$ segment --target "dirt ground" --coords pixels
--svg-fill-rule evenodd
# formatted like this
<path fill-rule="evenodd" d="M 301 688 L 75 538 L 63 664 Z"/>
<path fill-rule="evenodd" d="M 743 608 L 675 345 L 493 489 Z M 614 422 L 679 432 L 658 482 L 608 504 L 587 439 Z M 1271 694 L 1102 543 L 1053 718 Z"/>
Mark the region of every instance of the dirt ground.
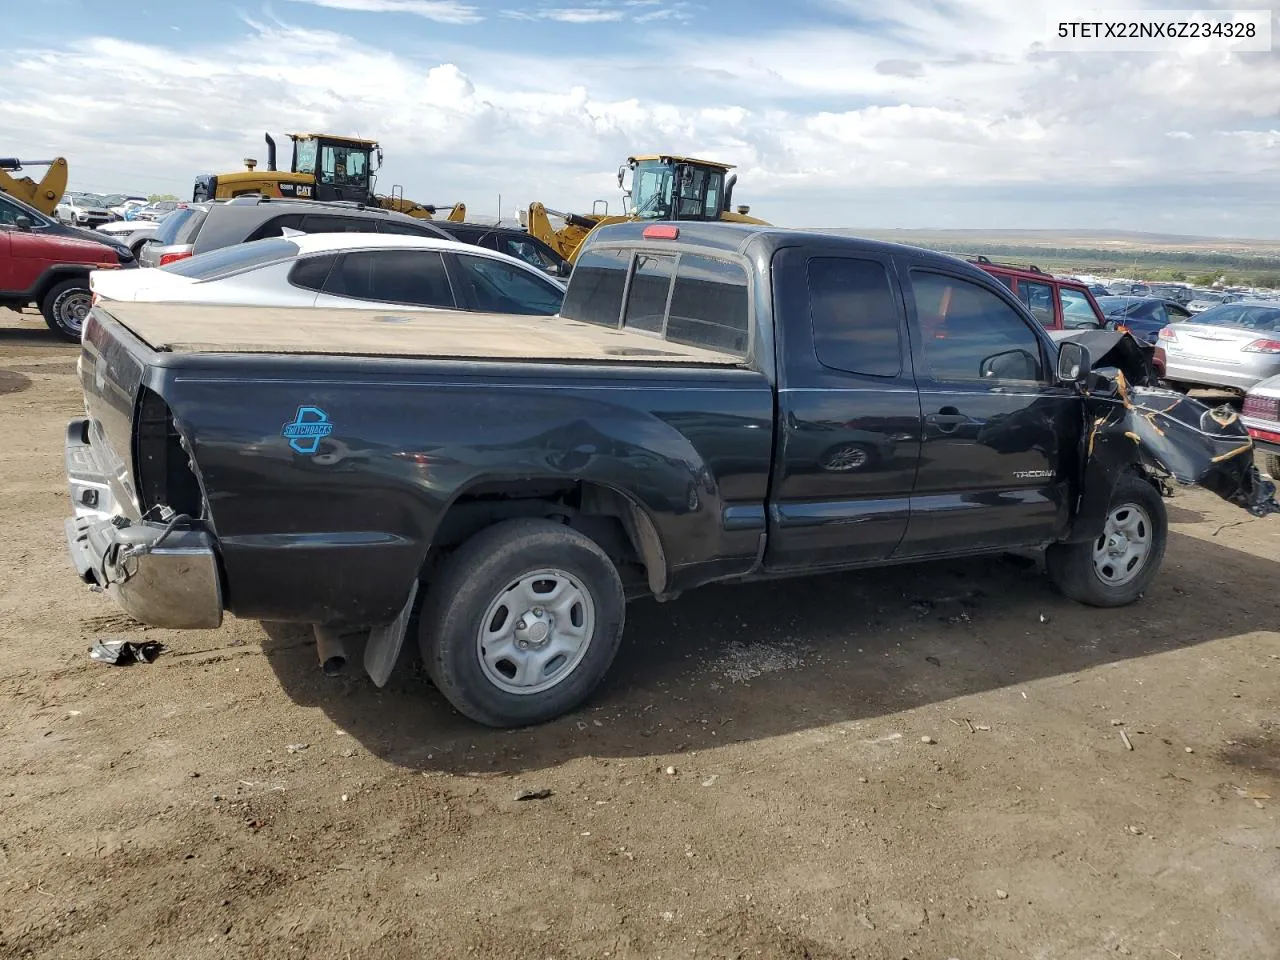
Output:
<path fill-rule="evenodd" d="M 740 958 L 1263 958 L 1280 956 L 1280 660 L 1279 517 L 1259 521 L 1197 489 L 1171 500 L 1172 535 L 1163 572 L 1141 603 L 1108 613 L 1060 599 L 1039 570 L 1006 557 L 702 591 L 669 604 L 632 604 L 624 649 L 605 688 L 579 713 L 536 730 L 491 732 L 453 715 L 407 652 L 384 691 L 358 675 L 324 679 L 305 630 L 236 620 L 213 632 L 144 631 L 78 582 L 65 552 L 62 521 L 69 511 L 61 458 L 64 424 L 80 410 L 72 347 L 56 342 L 37 316 L 0 312 L 0 526 L 8 541 L 0 571 L 0 956 L 53 958 Z M 86 657 L 97 637 L 160 640 L 168 649 L 154 664 L 110 668 Z M 550 789 L 546 799 L 515 801 L 524 789 Z"/>

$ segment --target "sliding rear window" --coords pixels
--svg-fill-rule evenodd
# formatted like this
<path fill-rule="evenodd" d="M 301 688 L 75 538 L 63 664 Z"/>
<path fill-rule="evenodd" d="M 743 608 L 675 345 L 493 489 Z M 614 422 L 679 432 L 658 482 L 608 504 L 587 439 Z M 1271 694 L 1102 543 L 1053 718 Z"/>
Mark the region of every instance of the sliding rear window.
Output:
<path fill-rule="evenodd" d="M 570 319 L 652 333 L 674 343 L 705 348 L 746 357 L 749 345 L 749 319 L 748 276 L 742 265 L 714 257 L 676 251 L 660 253 L 596 247 L 584 254 L 575 266 L 561 315 Z"/>

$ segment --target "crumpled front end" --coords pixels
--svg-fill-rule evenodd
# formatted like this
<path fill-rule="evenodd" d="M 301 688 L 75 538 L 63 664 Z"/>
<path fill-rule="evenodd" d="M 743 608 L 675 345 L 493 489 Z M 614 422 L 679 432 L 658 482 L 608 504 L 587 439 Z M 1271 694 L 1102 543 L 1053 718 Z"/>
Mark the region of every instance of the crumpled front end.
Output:
<path fill-rule="evenodd" d="M 1172 484 L 1200 486 L 1259 517 L 1280 511 L 1275 485 L 1255 467 L 1253 440 L 1236 412 L 1227 405 L 1213 408 L 1189 396 L 1155 386 L 1156 377 L 1148 359 L 1128 334 L 1101 331 L 1070 338 L 1085 344 L 1094 358 L 1086 392 L 1086 424 L 1082 435 L 1080 497 L 1070 541 L 1095 539 L 1101 532 L 1112 490 L 1122 473 L 1138 468 L 1167 491 Z"/>

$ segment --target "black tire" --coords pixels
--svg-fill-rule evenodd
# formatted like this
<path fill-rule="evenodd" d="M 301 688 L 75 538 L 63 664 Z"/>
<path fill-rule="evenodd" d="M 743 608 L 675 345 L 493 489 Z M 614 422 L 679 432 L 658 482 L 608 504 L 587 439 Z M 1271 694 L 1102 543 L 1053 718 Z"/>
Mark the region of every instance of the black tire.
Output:
<path fill-rule="evenodd" d="M 1272 454 L 1264 454 L 1262 457 L 1264 471 L 1274 481 L 1280 482 L 1280 455 Z"/>
<path fill-rule="evenodd" d="M 560 523 L 538 519 L 516 519 L 486 528 L 459 547 L 432 581 L 421 613 L 419 642 L 425 668 L 436 686 L 454 707 L 469 718 L 492 727 L 517 727 L 545 722 L 572 710 L 590 695 L 610 667 L 620 643 L 625 615 L 625 597 L 616 566 L 592 539 Z M 576 665 L 567 659 L 559 668 L 568 671 L 547 689 L 526 693 L 509 692 L 492 679 L 481 659 L 480 631 L 492 605 L 501 605 L 495 622 L 509 615 L 524 623 L 525 615 L 502 612 L 502 597 L 515 595 L 516 584 L 545 568 L 565 573 L 574 587 L 587 594 L 595 622 Z"/>
<path fill-rule="evenodd" d="M 1096 607 L 1119 607 L 1133 602 L 1143 593 L 1159 570 L 1167 542 L 1167 515 L 1162 497 L 1151 483 L 1132 473 L 1121 476 L 1115 488 L 1108 509 L 1108 518 L 1115 516 L 1127 506 L 1138 506 L 1150 521 L 1149 547 L 1141 563 L 1123 583 L 1108 582 L 1095 566 L 1095 551 L 1103 545 L 1106 534 L 1096 540 L 1082 543 L 1062 543 L 1051 545 L 1046 552 L 1046 566 L 1051 579 L 1064 595 L 1079 602 Z"/>
<path fill-rule="evenodd" d="M 87 275 L 64 280 L 54 285 L 46 294 L 41 303 L 41 312 L 48 327 L 65 340 L 72 343 L 80 343 L 84 319 L 91 304 L 92 296 Z"/>

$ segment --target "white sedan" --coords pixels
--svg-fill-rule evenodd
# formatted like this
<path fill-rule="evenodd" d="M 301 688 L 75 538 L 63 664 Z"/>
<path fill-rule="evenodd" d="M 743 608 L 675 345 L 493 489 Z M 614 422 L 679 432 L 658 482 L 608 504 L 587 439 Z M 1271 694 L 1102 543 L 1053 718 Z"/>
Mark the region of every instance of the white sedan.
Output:
<path fill-rule="evenodd" d="M 559 312 L 566 285 L 515 257 L 460 242 L 417 236 L 368 233 L 333 233 L 274 237 L 214 250 L 157 268 L 92 271 L 89 284 L 95 299 L 266 306 L 303 306 L 361 308 L 386 305 L 402 309 L 442 309 L 550 316 Z"/>
<path fill-rule="evenodd" d="M 136 257 L 142 247 L 156 232 L 161 224 L 157 221 L 137 220 L 116 220 L 102 225 L 97 228 L 97 232 L 109 235 L 129 247 Z"/>

